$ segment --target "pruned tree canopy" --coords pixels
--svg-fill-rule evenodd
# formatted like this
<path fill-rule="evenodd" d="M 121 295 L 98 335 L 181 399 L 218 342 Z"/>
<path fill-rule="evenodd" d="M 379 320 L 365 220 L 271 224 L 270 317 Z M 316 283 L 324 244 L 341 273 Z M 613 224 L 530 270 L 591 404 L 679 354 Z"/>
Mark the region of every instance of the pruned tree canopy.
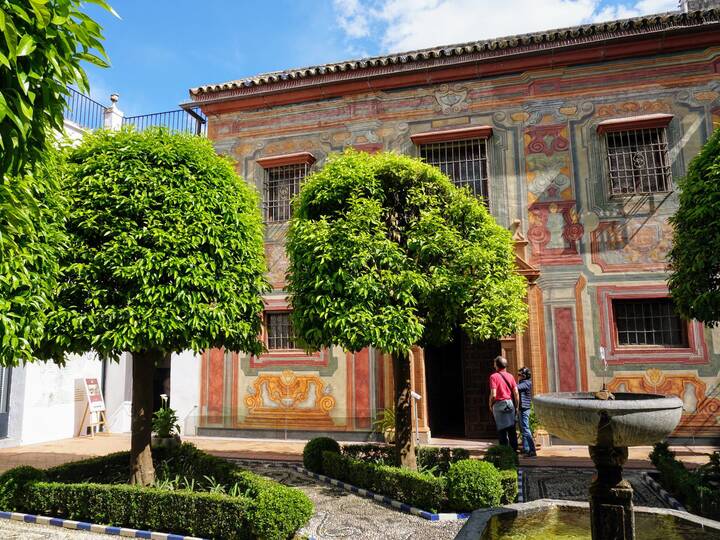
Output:
<path fill-rule="evenodd" d="M 354 352 L 370 345 L 390 353 L 407 351 L 414 345 L 438 344 L 449 340 L 455 327 L 459 324 L 471 339 L 480 340 L 513 334 L 526 323 L 525 279 L 516 272 L 511 234 L 496 223 L 482 202 L 465 190 L 457 188 L 439 170 L 413 158 L 387 153 L 371 155 L 348 150 L 307 179 L 296 203 L 287 245 L 290 262 L 287 286 L 292 296 L 294 331 L 310 349 L 339 344 Z"/>
<path fill-rule="evenodd" d="M 673 246 L 670 253 L 671 275 L 669 279 L 669 285 L 674 304 L 680 313 L 688 319 L 697 319 L 712 327 L 720 323 L 720 129 L 716 129 L 701 151 L 690 163 L 686 177 L 679 182 L 680 191 L 679 208 L 671 220 L 674 230 Z"/>
<path fill-rule="evenodd" d="M 236 174 L 231 163 L 217 155 L 209 141 L 201 137 L 175 133 L 158 128 L 139 133 L 129 130 L 91 134 L 69 156 L 64 186 L 69 206 L 67 225 L 69 248 L 60 259 L 60 276 L 55 308 L 48 317 L 48 330 L 44 353 L 62 364 L 66 351 L 81 352 L 92 350 L 114 357 L 127 350 L 133 355 L 131 482 L 148 485 L 155 480 L 150 450 L 154 368 L 172 352 L 190 349 L 197 352 L 214 347 L 260 353 L 261 295 L 266 289 L 263 229 L 256 192 Z"/>
<path fill-rule="evenodd" d="M 65 192 L 70 204 L 67 226 L 71 246 L 61 259 L 61 277 L 56 311 L 50 315 L 50 351 L 60 361 L 62 351 L 82 352 L 92 349 L 104 354 L 117 355 L 123 351 L 158 350 L 167 352 L 188 349 L 198 351 L 222 345 L 234 350 L 260 352 L 260 314 L 263 307 L 260 295 L 266 288 L 262 224 L 256 192 L 238 177 L 230 163 L 216 154 L 210 142 L 203 138 L 153 129 L 140 133 L 127 129 L 120 132 L 100 132 L 86 136 L 82 144 L 69 154 Z"/>
<path fill-rule="evenodd" d="M 526 322 L 526 281 L 516 270 L 511 234 L 496 223 L 482 202 L 465 190 L 457 188 L 441 171 L 416 159 L 389 153 L 371 155 L 348 150 L 307 179 L 295 204 L 286 248 L 289 256 L 288 290 L 291 294 L 293 328 L 299 342 L 311 350 L 338 344 L 353 352 L 371 346 L 392 355 L 394 376 L 396 457 L 399 463 L 413 470 L 416 464 L 411 422 L 411 378 L 409 352 L 414 345 L 440 344 L 449 340 L 459 325 L 473 341 L 515 334 Z"/>

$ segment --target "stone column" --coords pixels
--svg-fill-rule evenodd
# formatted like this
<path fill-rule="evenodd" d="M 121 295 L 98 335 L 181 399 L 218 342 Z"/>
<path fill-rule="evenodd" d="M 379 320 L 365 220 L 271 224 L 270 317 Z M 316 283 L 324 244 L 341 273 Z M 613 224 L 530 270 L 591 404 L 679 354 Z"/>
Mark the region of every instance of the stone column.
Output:
<path fill-rule="evenodd" d="M 590 495 L 591 531 L 593 540 L 634 540 L 633 488 L 628 481 L 622 479 L 622 468 L 628 457 L 628 447 L 598 446 L 589 446 L 590 455 L 596 467 L 596 474 L 589 489 Z"/>
<path fill-rule="evenodd" d="M 427 393 L 425 371 L 424 349 L 415 346 L 412 350 L 413 366 L 413 388 L 415 392 L 422 396 L 419 401 L 414 401 L 414 405 L 417 409 L 419 429 L 418 430 L 421 445 L 428 443 L 431 435 L 428 421 L 427 398 Z"/>
<path fill-rule="evenodd" d="M 111 106 L 106 109 L 104 115 L 104 128 L 109 130 L 116 131 L 120 130 L 122 126 L 122 121 L 125 114 L 118 108 L 117 103 L 119 99 L 119 94 L 112 94 L 110 97 L 112 103 Z"/>

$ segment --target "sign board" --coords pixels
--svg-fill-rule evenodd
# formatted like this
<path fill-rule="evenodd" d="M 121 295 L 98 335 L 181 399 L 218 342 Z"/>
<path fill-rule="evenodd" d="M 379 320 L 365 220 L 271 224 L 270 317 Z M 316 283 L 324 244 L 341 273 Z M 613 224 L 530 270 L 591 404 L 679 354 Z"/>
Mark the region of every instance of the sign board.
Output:
<path fill-rule="evenodd" d="M 100 386 L 96 378 L 85 378 L 84 380 L 89 409 L 90 412 L 95 413 L 105 411 L 105 405 Z"/>

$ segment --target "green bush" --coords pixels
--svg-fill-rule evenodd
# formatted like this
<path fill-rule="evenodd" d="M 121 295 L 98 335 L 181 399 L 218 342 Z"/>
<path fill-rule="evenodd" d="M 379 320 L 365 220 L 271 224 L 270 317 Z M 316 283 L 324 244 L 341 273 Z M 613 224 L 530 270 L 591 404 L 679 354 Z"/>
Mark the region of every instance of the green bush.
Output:
<path fill-rule="evenodd" d="M 510 469 L 508 470 L 499 470 L 503 494 L 501 500 L 501 504 L 511 504 L 515 502 L 517 498 L 519 490 L 518 479 L 518 471 Z"/>
<path fill-rule="evenodd" d="M 246 497 L 232 497 L 225 495 L 184 491 L 172 491 L 126 485 L 88 484 L 72 484 L 37 482 L 29 486 L 24 496 L 24 511 L 34 513 L 96 523 L 159 531 L 171 531 L 175 533 L 210 538 L 236 539 L 267 538 L 285 539 L 294 531 L 290 530 L 284 536 L 266 535 L 262 528 L 254 528 L 252 500 Z"/>
<path fill-rule="evenodd" d="M 519 466 L 519 459 L 517 453 L 509 446 L 499 445 L 489 447 L 485 455 L 484 460 L 494 465 L 497 469 L 504 470 L 516 470 Z"/>
<path fill-rule="evenodd" d="M 199 488 L 208 487 L 208 478 L 227 487 L 237 485 L 242 495 L 238 496 L 198 491 L 170 490 L 100 482 L 88 482 L 88 478 L 99 476 L 104 472 L 110 477 L 123 473 L 126 480 L 129 453 L 125 452 L 63 465 L 44 472 L 28 467 L 13 469 L 0 476 L 0 510 L 14 510 L 113 525 L 178 533 L 211 538 L 243 539 L 250 538 L 285 540 L 306 523 L 312 515 L 313 505 L 304 493 L 241 469 L 226 460 L 207 454 L 188 444 L 177 448 L 153 452 L 158 472 L 169 477 L 181 476 L 195 483 Z"/>
<path fill-rule="evenodd" d="M 349 444 L 343 445 L 342 450 L 343 455 L 355 459 L 368 463 L 372 463 L 388 465 L 395 465 L 395 459 L 394 446 L 385 444 L 367 443 L 365 444 Z"/>
<path fill-rule="evenodd" d="M 720 488 L 715 484 L 706 480 L 702 470 L 694 471 L 687 470 L 683 463 L 677 460 L 674 453 L 670 451 L 667 443 L 657 443 L 650 455 L 651 461 L 660 474 L 660 483 L 691 512 L 714 519 L 720 518 Z"/>
<path fill-rule="evenodd" d="M 44 480 L 46 476 L 44 472 L 29 466 L 20 466 L 7 471 L 0 476 L 0 511 L 16 511 L 22 508 L 22 498 L 29 484 L 39 481 Z"/>
<path fill-rule="evenodd" d="M 452 464 L 445 478 L 448 501 L 450 508 L 456 511 L 464 512 L 487 507 L 494 507 L 499 505 L 503 496 L 503 488 L 499 471 L 491 463 L 477 460 L 464 460 Z"/>
<path fill-rule="evenodd" d="M 118 483 L 127 483 L 129 479 L 130 452 L 118 452 L 109 455 L 91 458 L 79 461 L 67 463 L 47 470 L 47 479 L 52 482 L 69 483 L 83 482 L 109 484 Z"/>
<path fill-rule="evenodd" d="M 432 472 L 436 475 L 443 475 L 447 473 L 452 463 L 467 459 L 470 457 L 468 450 L 461 448 L 437 447 L 421 446 L 416 449 L 416 455 L 418 467 L 423 470 Z"/>
<path fill-rule="evenodd" d="M 443 475 L 449 470 L 450 464 L 460 460 L 469 458 L 468 450 L 461 448 L 418 446 L 416 450 L 416 454 L 418 469 L 425 472 L 430 472 L 436 476 Z M 394 447 L 389 445 L 367 443 L 369 444 L 351 444 L 343 446 L 343 455 L 368 463 L 373 463 L 387 465 L 395 465 Z"/>
<path fill-rule="evenodd" d="M 328 437 L 320 437 L 310 440 L 305 446 L 303 452 L 303 465 L 308 470 L 319 474 L 323 474 L 323 453 L 327 451 L 340 454 L 341 450 L 339 444 L 335 440 Z"/>
<path fill-rule="evenodd" d="M 443 480 L 428 474 L 421 473 L 402 468 L 360 461 L 332 452 L 325 451 L 323 455 L 323 469 L 328 476 L 389 497 L 430 512 L 437 512 L 441 508 L 444 498 Z"/>

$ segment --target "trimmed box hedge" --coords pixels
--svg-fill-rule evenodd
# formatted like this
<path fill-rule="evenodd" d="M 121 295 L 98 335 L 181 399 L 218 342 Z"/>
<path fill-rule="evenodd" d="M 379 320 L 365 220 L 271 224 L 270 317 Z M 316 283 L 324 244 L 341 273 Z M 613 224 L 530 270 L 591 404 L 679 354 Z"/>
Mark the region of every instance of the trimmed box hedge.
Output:
<path fill-rule="evenodd" d="M 716 520 L 720 518 L 720 489 L 703 478 L 703 468 L 693 471 L 687 469 L 684 464 L 675 458 L 674 452 L 670 451 L 667 443 L 657 443 L 650 455 L 651 461 L 660 474 L 660 483 L 691 512 Z M 717 456 L 712 456 L 710 465 L 719 460 Z"/>
<path fill-rule="evenodd" d="M 238 487 L 239 496 L 201 491 L 174 490 L 99 482 L 106 479 L 129 476 L 129 453 L 125 452 L 99 458 L 71 463 L 43 471 L 29 467 L 18 467 L 0 475 L 0 509 L 53 516 L 104 524 L 221 539 L 253 539 L 286 540 L 308 521 L 313 511 L 313 505 L 304 493 L 241 469 L 225 460 L 204 453 L 187 444 L 177 449 L 154 453 L 158 476 L 183 474 L 201 488 L 211 483 Z M 108 478 L 96 478 L 104 472 Z"/>
<path fill-rule="evenodd" d="M 415 507 L 433 512 L 439 511 L 445 498 L 443 479 L 427 474 L 391 466 L 364 462 L 332 452 L 325 451 L 323 455 L 323 469 L 325 474 L 335 479 L 349 483 L 357 487 L 364 488 L 400 501 Z"/>
<path fill-rule="evenodd" d="M 514 503 L 518 494 L 518 474 L 516 468 L 500 471 L 490 462 L 460 458 L 469 454 L 463 449 L 424 447 L 426 464 L 434 469 L 434 473 L 412 471 L 386 464 L 392 461 L 392 447 L 375 444 L 344 445 L 342 455 L 330 450 L 322 453 L 322 472 L 327 476 L 389 497 L 412 506 L 432 512 L 449 509 L 462 512 L 475 510 L 474 504 L 494 505 Z M 465 493 L 459 495 L 463 485 L 474 487 L 482 485 L 481 498 L 474 498 Z M 450 503 L 448 495 L 455 493 L 454 502 Z M 502 459 L 503 464 L 512 464 L 512 460 Z"/>
<path fill-rule="evenodd" d="M 469 458 L 469 451 L 463 448 L 416 446 L 416 456 L 418 468 L 422 470 L 434 470 L 439 474 L 446 474 L 452 463 Z M 365 444 L 350 444 L 342 446 L 342 453 L 347 456 L 361 461 L 387 465 L 396 465 L 395 460 L 394 447 L 389 445 L 367 443 Z"/>

